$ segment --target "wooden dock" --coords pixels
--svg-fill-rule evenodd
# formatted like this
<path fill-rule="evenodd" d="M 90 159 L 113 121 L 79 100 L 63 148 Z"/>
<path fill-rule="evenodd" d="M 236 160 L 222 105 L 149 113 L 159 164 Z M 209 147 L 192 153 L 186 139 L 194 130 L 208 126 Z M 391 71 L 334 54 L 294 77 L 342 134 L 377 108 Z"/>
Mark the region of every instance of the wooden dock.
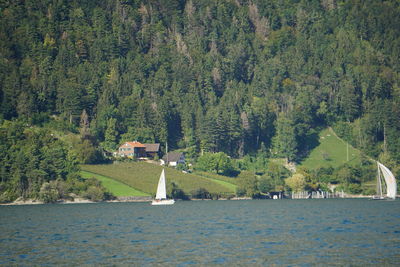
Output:
<path fill-rule="evenodd" d="M 311 192 L 305 191 L 301 192 L 292 192 L 291 194 L 291 198 L 294 199 L 317 199 L 336 198 L 344 198 L 345 196 L 344 192 L 343 191 L 339 192 L 335 192 L 319 191 L 313 191 Z"/>

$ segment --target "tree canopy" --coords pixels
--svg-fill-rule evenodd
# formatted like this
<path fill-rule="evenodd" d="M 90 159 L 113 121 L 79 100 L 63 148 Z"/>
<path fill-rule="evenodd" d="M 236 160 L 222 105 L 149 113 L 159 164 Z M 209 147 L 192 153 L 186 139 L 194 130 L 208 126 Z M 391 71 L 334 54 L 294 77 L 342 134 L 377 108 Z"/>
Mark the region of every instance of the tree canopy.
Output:
<path fill-rule="evenodd" d="M 103 1 L 85 0 L 28 0 L 24 1 L 1 1 L 0 6 L 0 120 L 23 120 L 31 124 L 37 124 L 41 117 L 56 117 L 75 127 L 81 126 L 82 134 L 91 138 L 91 145 L 110 151 L 129 138 L 136 138 L 140 141 L 168 142 L 170 149 L 183 149 L 195 157 L 204 152 L 222 152 L 233 158 L 255 155 L 263 148 L 272 157 L 284 157 L 291 161 L 299 161 L 310 152 L 313 135 L 320 127 L 333 126 L 342 133 L 341 137 L 373 158 L 384 158 L 393 165 L 400 164 L 400 2 L 395 0 L 372 1 L 317 0 L 313 1 L 211 0 L 107 0 Z M 59 166 L 48 157 L 47 164 L 57 166 L 46 171 L 55 177 L 63 177 L 66 166 Z M 43 152 L 47 155 L 69 153 L 62 146 Z M 15 153 L 15 162 L 25 162 L 26 153 Z M 3 161 L 9 148 L 2 144 Z M 15 171 L 15 175 L 24 180 L 23 171 Z M 20 133 L 9 140 L 23 138 L 24 134 Z"/>

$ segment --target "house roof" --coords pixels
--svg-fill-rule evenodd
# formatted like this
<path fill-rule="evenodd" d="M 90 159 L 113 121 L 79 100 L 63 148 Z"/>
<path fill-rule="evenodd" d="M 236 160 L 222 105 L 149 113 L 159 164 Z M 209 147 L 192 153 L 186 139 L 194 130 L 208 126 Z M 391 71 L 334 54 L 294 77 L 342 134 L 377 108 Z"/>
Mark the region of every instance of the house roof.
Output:
<path fill-rule="evenodd" d="M 144 144 L 146 149 L 146 152 L 158 152 L 160 147 L 160 144 L 158 143 L 154 144 Z"/>
<path fill-rule="evenodd" d="M 144 146 L 142 143 L 135 141 L 131 142 L 126 142 L 119 147 L 123 147 L 124 145 L 124 147 L 128 146 L 133 147 L 145 148 L 145 144 Z"/>
<path fill-rule="evenodd" d="M 183 154 L 182 152 L 169 152 L 168 155 L 168 161 L 171 162 L 176 162 L 180 159 Z M 163 160 L 166 161 L 167 159 L 167 155 L 164 155 Z"/>

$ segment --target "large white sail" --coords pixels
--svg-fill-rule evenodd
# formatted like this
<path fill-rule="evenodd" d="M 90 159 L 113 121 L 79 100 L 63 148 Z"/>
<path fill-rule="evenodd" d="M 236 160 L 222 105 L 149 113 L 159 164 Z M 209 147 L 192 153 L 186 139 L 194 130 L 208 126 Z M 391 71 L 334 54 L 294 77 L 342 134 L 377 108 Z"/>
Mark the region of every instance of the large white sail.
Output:
<path fill-rule="evenodd" d="M 156 199 L 160 200 L 162 199 L 166 199 L 166 190 L 165 173 L 163 168 L 158 184 L 156 195 Z"/>
<path fill-rule="evenodd" d="M 395 199 L 396 197 L 397 191 L 397 187 L 396 180 L 393 174 L 387 167 L 382 164 L 378 162 L 378 165 L 384 177 L 387 189 L 387 197 L 390 198 Z"/>

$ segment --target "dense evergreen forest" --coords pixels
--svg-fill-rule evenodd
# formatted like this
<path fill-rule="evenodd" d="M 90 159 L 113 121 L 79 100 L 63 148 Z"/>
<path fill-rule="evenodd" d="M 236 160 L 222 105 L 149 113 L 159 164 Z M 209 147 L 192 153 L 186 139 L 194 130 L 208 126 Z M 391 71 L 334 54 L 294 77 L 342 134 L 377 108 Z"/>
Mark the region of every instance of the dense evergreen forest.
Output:
<path fill-rule="evenodd" d="M 28 188 L 14 172 L 25 161 L 22 148 L 45 149 L 32 140 L 47 138 L 41 130 L 31 128 L 50 124 L 54 128 L 80 132 L 82 139 L 75 142 L 79 149 L 75 159 L 81 162 L 97 162 L 99 157 L 94 150 L 113 151 L 123 141 L 138 140 L 142 142 L 168 142 L 169 148 L 185 150 L 189 157 L 196 158 L 203 152 L 223 152 L 232 158 L 255 157 L 260 154 L 266 158 L 286 158 L 291 162 L 300 162 L 312 148 L 319 130 L 331 125 L 340 136 L 373 159 L 381 159 L 399 175 L 400 151 L 400 2 L 373 0 L 252 0 L 151 0 L 147 1 L 137 0 L 6 0 L 0 2 L 0 76 L 1 168 L 2 190 L 19 187 L 22 193 Z M 48 147 L 67 150 L 58 152 L 64 159 L 68 158 L 68 146 L 53 146 L 58 140 L 47 140 Z M 66 166 L 65 173 L 54 174 L 54 178 L 66 178 L 73 168 Z M 51 171 L 32 175 L 43 182 Z"/>

